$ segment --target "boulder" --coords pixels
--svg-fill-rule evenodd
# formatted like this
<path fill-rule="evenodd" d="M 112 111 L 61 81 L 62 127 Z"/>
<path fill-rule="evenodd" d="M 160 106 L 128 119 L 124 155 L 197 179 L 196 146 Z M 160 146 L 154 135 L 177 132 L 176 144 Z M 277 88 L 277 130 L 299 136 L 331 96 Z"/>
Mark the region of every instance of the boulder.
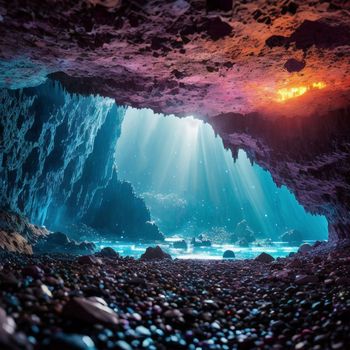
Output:
<path fill-rule="evenodd" d="M 101 259 L 98 258 L 98 257 L 91 255 L 86 255 L 78 257 L 78 263 L 82 264 L 95 265 L 101 265 L 102 263 Z"/>
<path fill-rule="evenodd" d="M 233 234 L 231 235 L 230 240 L 233 243 L 237 243 L 241 246 L 248 246 L 248 244 L 254 242 L 256 238 L 254 233 L 253 231 L 248 224 L 246 220 L 242 220 L 237 224 Z"/>
<path fill-rule="evenodd" d="M 226 259 L 234 259 L 235 257 L 235 253 L 231 250 L 226 250 L 223 254 L 223 258 Z"/>
<path fill-rule="evenodd" d="M 245 239 L 241 239 L 238 241 L 238 245 L 241 247 L 249 247 L 249 242 Z"/>
<path fill-rule="evenodd" d="M 256 261 L 263 263 L 270 263 L 275 260 L 272 256 L 264 252 L 255 258 L 255 262 Z"/>
<path fill-rule="evenodd" d="M 207 18 L 203 27 L 203 28 L 211 39 L 215 41 L 220 39 L 232 33 L 232 28 L 229 24 L 224 21 L 219 17 L 215 17 L 211 18 Z"/>
<path fill-rule="evenodd" d="M 282 237 L 280 237 L 282 241 L 291 244 L 299 245 L 302 241 L 302 235 L 300 231 L 293 229 L 288 231 L 287 231 L 280 236 Z"/>
<path fill-rule="evenodd" d="M 0 209 L 0 248 L 7 251 L 13 252 L 17 252 L 27 254 L 33 254 L 32 245 L 41 237 L 45 236 L 50 233 L 45 228 L 30 224 L 26 217 L 23 216 L 11 211 L 7 211 L 4 209 Z"/>
<path fill-rule="evenodd" d="M 83 241 L 85 242 L 79 242 L 79 243 L 74 240 L 70 239 L 67 235 L 61 232 L 54 232 L 42 238 L 34 245 L 33 249 L 35 253 L 63 253 L 75 255 L 86 254 L 93 254 L 96 248 L 95 243 Z"/>
<path fill-rule="evenodd" d="M 298 253 L 303 253 L 301 254 L 305 253 L 310 252 L 308 251 L 312 250 L 312 246 L 310 244 L 304 243 L 306 244 L 302 244 L 300 247 L 299 246 Z"/>
<path fill-rule="evenodd" d="M 211 245 L 211 241 L 203 238 L 203 235 L 199 235 L 199 239 L 197 239 L 194 237 L 192 238 L 191 243 L 194 247 L 210 247 Z"/>
<path fill-rule="evenodd" d="M 156 260 L 171 259 L 171 256 L 163 251 L 159 246 L 155 246 L 157 247 L 148 247 L 145 252 L 145 253 L 141 255 L 141 259 L 144 260 Z"/>
<path fill-rule="evenodd" d="M 71 319 L 91 325 L 100 324 L 111 326 L 119 325 L 119 319 L 116 313 L 112 309 L 108 307 L 106 302 L 103 299 L 94 297 L 87 298 L 79 297 L 75 297 L 66 303 L 61 311 L 66 318 Z"/>
<path fill-rule="evenodd" d="M 117 258 L 119 257 L 119 255 L 113 248 L 109 247 L 105 247 L 100 251 L 99 255 L 104 257 Z"/>
<path fill-rule="evenodd" d="M 173 248 L 178 249 L 182 249 L 186 250 L 187 248 L 187 244 L 185 240 L 180 240 L 182 241 L 175 241 L 173 244 Z"/>

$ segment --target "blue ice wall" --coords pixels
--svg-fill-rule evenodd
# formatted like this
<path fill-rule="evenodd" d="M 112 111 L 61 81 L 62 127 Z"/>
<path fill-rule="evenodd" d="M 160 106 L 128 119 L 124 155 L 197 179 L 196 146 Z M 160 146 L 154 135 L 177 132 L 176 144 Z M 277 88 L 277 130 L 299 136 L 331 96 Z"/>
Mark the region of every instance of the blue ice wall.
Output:
<path fill-rule="evenodd" d="M 34 223 L 44 225 L 53 230 L 63 230 L 69 234 L 77 228 L 76 234 L 81 234 L 80 225 L 86 225 L 97 230 L 99 234 L 115 238 L 136 239 L 158 239 L 162 237 L 157 227 L 150 222 L 150 214 L 142 199 L 137 198 L 130 184 L 119 181 L 114 166 L 115 148 L 126 109 L 116 106 L 113 100 L 95 96 L 82 96 L 69 94 L 58 84 L 49 81 L 41 86 L 22 90 L 0 90 L 0 174 L 1 178 L 0 189 L 1 206 L 26 215 Z"/>
<path fill-rule="evenodd" d="M 253 230 L 260 236 L 276 239 L 288 229 L 299 229 L 303 234 L 305 239 L 327 239 L 327 220 L 321 216 L 314 216 L 306 212 L 286 187 L 277 188 L 270 174 L 258 166 L 251 164 L 244 151 L 240 151 L 238 158 L 234 163 L 231 153 L 224 149 L 221 139 L 215 135 L 210 126 L 192 118 L 181 119 L 170 116 L 155 115 L 151 110 L 128 109 L 124 118 L 121 136 L 118 141 L 116 162 L 120 178 L 130 181 L 138 194 L 143 196 L 154 220 L 163 232 L 169 234 L 179 233 L 192 235 L 218 228 L 230 231 L 234 230 L 238 222 L 245 219 Z"/>

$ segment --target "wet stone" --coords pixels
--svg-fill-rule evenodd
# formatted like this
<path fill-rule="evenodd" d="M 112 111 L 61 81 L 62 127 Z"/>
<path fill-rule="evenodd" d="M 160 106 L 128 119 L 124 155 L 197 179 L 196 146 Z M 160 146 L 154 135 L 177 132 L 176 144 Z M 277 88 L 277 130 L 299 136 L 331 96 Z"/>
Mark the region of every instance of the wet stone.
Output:
<path fill-rule="evenodd" d="M 118 324 L 119 322 L 117 314 L 111 309 L 107 306 L 104 300 L 99 298 L 87 298 L 77 297 L 70 300 L 63 308 L 63 313 L 67 318 L 71 318 L 85 323 L 92 324 L 98 323 L 105 324 L 113 326 Z"/>
<path fill-rule="evenodd" d="M 86 335 L 74 334 L 67 334 L 61 333 L 51 338 L 48 342 L 47 348 L 51 350 L 96 350 L 95 344 L 90 337 Z"/>
<path fill-rule="evenodd" d="M 259 255 L 259 256 L 255 258 L 255 261 L 263 263 L 270 263 L 275 260 L 272 256 L 264 252 Z"/>

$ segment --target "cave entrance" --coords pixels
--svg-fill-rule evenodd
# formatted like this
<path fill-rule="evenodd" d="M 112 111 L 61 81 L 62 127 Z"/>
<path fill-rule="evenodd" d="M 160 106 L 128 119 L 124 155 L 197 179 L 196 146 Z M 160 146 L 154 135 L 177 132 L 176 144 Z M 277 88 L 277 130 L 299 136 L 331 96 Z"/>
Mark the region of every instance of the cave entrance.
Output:
<path fill-rule="evenodd" d="M 304 241 L 322 240 L 327 238 L 327 221 L 325 217 L 310 214 L 298 203 L 294 195 L 284 186 L 278 189 L 269 172 L 256 165 L 252 164 L 243 150 L 238 151 L 238 157 L 234 160 L 230 151 L 225 149 L 221 138 L 216 136 L 211 126 L 191 117 L 181 118 L 156 114 L 151 111 L 128 108 L 122 124 L 121 135 L 117 142 L 116 159 L 117 169 L 120 179 L 130 182 L 138 195 L 144 199 L 154 221 L 169 241 L 182 239 L 189 240 L 197 236 L 209 241 L 218 249 L 204 249 L 196 253 L 191 250 L 179 252 L 180 256 L 203 257 L 222 257 L 222 250 L 232 243 L 236 246 L 231 248 L 237 251 L 246 250 L 244 254 L 253 254 L 254 249 L 268 246 L 275 255 L 284 255 L 296 249 L 296 245 Z"/>
<path fill-rule="evenodd" d="M 97 96 L 83 96 L 69 93 L 56 82 L 49 80 L 40 86 L 18 90 L 0 89 L 1 113 L 0 128 L 5 147 L 1 148 L 0 191 L 2 207 L 26 216 L 32 223 L 45 226 L 52 231 L 61 231 L 78 240 L 92 240 L 101 245 L 108 244 L 124 255 L 140 256 L 147 246 L 161 242 L 175 257 L 200 258 L 221 258 L 225 249 L 235 250 L 237 258 L 255 257 L 262 249 L 276 256 L 284 256 L 295 250 L 304 241 L 327 239 L 327 222 L 324 216 L 314 216 L 306 212 L 286 187 L 278 188 L 269 173 L 250 161 L 246 153 L 241 149 L 235 158 L 224 147 L 221 138 L 216 136 L 211 126 L 192 117 L 180 118 L 156 114 L 149 110 L 139 110 L 115 105 L 114 100 Z"/>

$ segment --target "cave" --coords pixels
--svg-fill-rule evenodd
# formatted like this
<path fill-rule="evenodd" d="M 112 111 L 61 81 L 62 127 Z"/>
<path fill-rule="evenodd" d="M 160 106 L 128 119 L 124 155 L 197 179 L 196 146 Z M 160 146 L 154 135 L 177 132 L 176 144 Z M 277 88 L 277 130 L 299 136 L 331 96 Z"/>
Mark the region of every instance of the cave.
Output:
<path fill-rule="evenodd" d="M 350 343 L 350 78 L 350 4 L 346 1 L 150 0 L 0 1 L 0 287 L 0 349 L 50 349 L 85 350 L 108 349 L 240 349 L 347 349 Z"/>

